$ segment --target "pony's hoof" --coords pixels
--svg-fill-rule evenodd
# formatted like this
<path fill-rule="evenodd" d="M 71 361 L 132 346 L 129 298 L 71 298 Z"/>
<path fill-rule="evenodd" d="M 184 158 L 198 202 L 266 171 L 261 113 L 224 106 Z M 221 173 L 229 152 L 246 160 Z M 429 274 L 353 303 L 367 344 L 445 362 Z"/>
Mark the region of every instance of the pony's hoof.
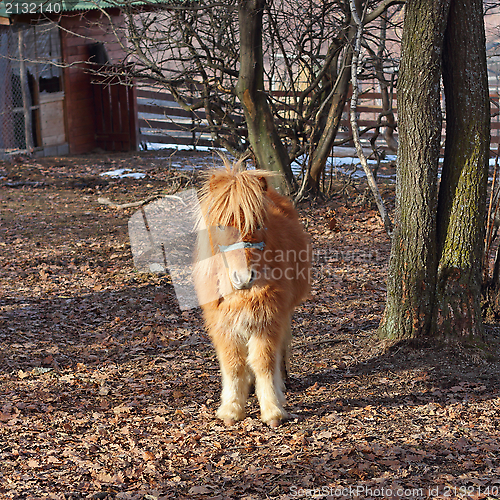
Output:
<path fill-rule="evenodd" d="M 288 415 L 286 411 L 281 407 L 277 406 L 272 406 L 274 407 L 261 408 L 261 420 L 270 427 L 275 428 L 279 426 L 280 424 L 288 419 Z"/>
<path fill-rule="evenodd" d="M 236 422 L 245 418 L 245 412 L 240 405 L 232 403 L 221 405 L 216 414 L 218 418 L 222 420 L 226 426 L 233 426 Z"/>
<path fill-rule="evenodd" d="M 275 428 L 279 427 L 282 423 L 288 420 L 288 414 L 283 410 L 280 412 L 276 412 L 272 415 L 267 416 L 267 418 L 262 418 L 263 422 L 267 424 L 270 428 Z"/>

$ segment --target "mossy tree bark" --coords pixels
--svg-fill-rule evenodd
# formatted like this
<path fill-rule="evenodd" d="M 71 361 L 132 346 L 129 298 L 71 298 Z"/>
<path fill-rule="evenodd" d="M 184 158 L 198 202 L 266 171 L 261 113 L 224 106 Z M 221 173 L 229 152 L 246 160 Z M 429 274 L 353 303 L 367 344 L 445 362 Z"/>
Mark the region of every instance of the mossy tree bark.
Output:
<path fill-rule="evenodd" d="M 379 331 L 381 337 L 397 339 L 417 336 L 430 330 L 437 267 L 436 242 L 437 180 L 442 121 L 440 102 L 440 85 L 442 50 L 449 4 L 449 0 L 409 0 L 406 5 L 402 47 L 402 53 L 397 90 L 399 139 L 396 192 L 396 211 L 387 287 L 388 291 L 387 304 Z"/>
<path fill-rule="evenodd" d="M 490 134 L 490 113 L 482 1 L 478 0 L 452 0 L 445 37 L 443 64 L 443 80 L 446 98 L 446 137 L 445 154 L 439 195 L 437 229 L 438 252 L 439 258 L 435 304 L 435 321 L 433 333 L 474 339 L 482 336 L 481 310 L 480 306 L 488 169 Z"/>
<path fill-rule="evenodd" d="M 247 124 L 249 141 L 259 167 L 268 170 L 283 173 L 289 192 L 296 188 L 295 180 L 291 170 L 289 157 L 276 129 L 273 117 L 264 88 L 264 78 L 262 36 L 262 23 L 265 0 L 240 0 L 238 4 L 240 39 L 240 64 L 239 77 L 236 91 L 243 108 Z"/>
<path fill-rule="evenodd" d="M 387 305 L 378 333 L 381 338 L 403 339 L 427 336 L 480 336 L 482 331 L 479 304 L 487 167 L 487 154 L 489 146 L 489 112 L 482 5 L 480 0 L 408 0 L 406 7 L 400 75 L 398 85 L 399 147 L 397 173 L 395 226 L 389 266 Z M 438 166 L 442 120 L 440 106 L 440 78 L 443 65 L 447 110 L 445 162 L 438 196 Z"/>

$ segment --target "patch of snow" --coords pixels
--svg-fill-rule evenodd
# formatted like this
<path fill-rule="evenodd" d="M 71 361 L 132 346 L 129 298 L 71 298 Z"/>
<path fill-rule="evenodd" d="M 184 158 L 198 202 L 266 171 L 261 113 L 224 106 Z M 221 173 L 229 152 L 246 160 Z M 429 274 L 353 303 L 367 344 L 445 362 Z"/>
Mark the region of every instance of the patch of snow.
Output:
<path fill-rule="evenodd" d="M 147 151 L 157 151 L 165 149 L 183 150 L 194 151 L 198 151 L 205 152 L 212 151 L 214 148 L 206 146 L 197 146 L 195 149 L 191 146 L 160 143 L 149 143 L 148 141 L 146 148 Z"/>
<path fill-rule="evenodd" d="M 139 179 L 143 178 L 147 175 L 146 174 L 142 172 L 135 172 L 130 169 L 125 168 L 121 169 L 118 169 L 106 172 L 99 174 L 102 176 L 107 176 L 115 178 L 132 178 Z"/>

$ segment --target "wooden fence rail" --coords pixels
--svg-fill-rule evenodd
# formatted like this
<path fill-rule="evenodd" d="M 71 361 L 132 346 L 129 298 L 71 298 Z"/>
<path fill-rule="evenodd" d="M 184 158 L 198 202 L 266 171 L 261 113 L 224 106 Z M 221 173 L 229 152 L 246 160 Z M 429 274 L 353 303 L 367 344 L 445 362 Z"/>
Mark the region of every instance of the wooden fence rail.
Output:
<path fill-rule="evenodd" d="M 205 113 L 203 109 L 192 112 L 184 110 L 174 99 L 170 94 L 160 90 L 139 88 L 137 92 L 139 120 L 139 141 L 144 144 L 153 143 L 195 147 L 199 146 L 212 147 L 216 145 L 211 136 Z M 376 92 L 369 92 L 360 95 L 358 106 L 359 122 L 361 128 L 376 126 L 378 117 L 382 109 L 381 100 L 381 94 Z M 490 94 L 492 116 L 491 127 L 491 150 L 496 152 L 497 146 L 500 141 L 500 100 L 498 92 Z M 349 101 L 344 111 L 344 116 L 341 122 L 337 139 L 346 139 L 351 136 L 348 115 Z M 389 153 L 391 153 L 381 134 L 377 141 L 377 145 Z M 369 147 L 368 141 L 374 132 L 368 132 L 362 139 L 366 146 Z M 275 97 L 281 98 L 286 97 L 285 92 L 275 92 Z M 397 104 L 394 98 L 395 112 L 397 116 Z M 397 130 L 394 135 L 397 139 Z M 242 119 L 242 114 L 238 118 Z"/>

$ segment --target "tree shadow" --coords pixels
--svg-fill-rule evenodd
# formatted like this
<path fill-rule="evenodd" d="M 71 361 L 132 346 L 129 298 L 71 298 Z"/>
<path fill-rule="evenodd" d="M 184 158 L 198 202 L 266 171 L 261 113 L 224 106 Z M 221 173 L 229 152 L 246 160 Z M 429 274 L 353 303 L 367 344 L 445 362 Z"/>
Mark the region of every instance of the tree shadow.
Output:
<path fill-rule="evenodd" d="M 300 374 L 292 377 L 287 389 L 293 396 L 294 400 L 300 401 L 301 394 L 308 394 L 322 388 L 317 403 L 311 398 L 305 398 L 304 407 L 312 412 L 321 414 L 330 411 L 345 411 L 355 407 L 375 406 L 392 407 L 427 404 L 433 402 L 444 405 L 477 400 L 497 398 L 500 373 L 499 349 L 500 339 L 495 329 L 489 328 L 487 334 L 491 349 L 486 353 L 481 349 L 467 347 L 459 343 L 438 343 L 430 339 L 397 342 L 385 350 L 380 344 L 371 350 L 378 351 L 345 367 L 326 368 L 309 374 Z"/>
<path fill-rule="evenodd" d="M 94 365 L 106 362 L 122 363 L 141 353 L 160 355 L 166 350 L 189 344 L 189 336 L 198 335 L 200 344 L 208 343 L 202 331 L 201 319 L 199 310 L 180 311 L 173 287 L 167 277 L 154 284 L 144 283 L 139 279 L 118 290 L 107 290 L 83 294 L 67 295 L 48 298 L 25 297 L 21 299 L 5 298 L 0 301 L 4 309 L 0 316 L 0 373 L 10 373 L 17 370 L 29 370 L 39 367 L 58 369 L 72 368 L 81 363 Z"/>

